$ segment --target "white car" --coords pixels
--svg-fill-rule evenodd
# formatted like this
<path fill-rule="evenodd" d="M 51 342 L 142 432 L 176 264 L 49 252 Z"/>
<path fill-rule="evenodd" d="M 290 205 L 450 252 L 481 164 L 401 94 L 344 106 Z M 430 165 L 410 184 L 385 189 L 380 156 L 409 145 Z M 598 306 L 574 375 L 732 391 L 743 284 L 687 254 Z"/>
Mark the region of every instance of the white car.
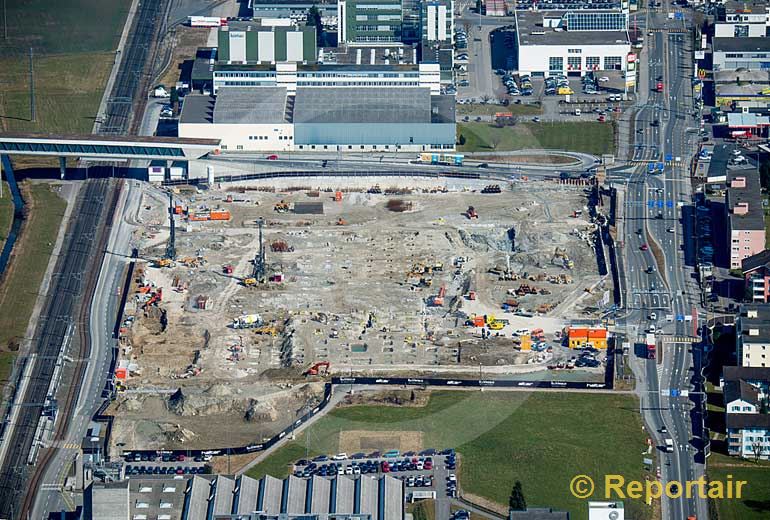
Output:
<path fill-rule="evenodd" d="M 657 314 L 654 312 L 653 312 L 649 315 L 648 319 L 651 321 L 656 321 L 657 319 Z"/>
<path fill-rule="evenodd" d="M 342 452 L 337 454 L 332 457 L 332 460 L 344 460 L 348 458 L 348 456 L 346 453 Z"/>
<path fill-rule="evenodd" d="M 604 76 L 597 79 L 599 80 L 597 81 L 602 82 L 608 82 L 610 81 L 609 77 Z"/>

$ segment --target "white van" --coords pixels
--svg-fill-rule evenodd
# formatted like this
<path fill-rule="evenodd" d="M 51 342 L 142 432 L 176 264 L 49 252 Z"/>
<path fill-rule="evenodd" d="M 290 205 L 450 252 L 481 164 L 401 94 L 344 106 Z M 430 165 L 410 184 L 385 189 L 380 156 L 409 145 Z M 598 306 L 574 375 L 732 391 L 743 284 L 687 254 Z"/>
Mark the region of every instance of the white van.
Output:
<path fill-rule="evenodd" d="M 580 116 L 582 112 L 581 113 L 581 109 L 577 108 L 576 108 L 574 112 L 575 117 L 576 116 Z"/>

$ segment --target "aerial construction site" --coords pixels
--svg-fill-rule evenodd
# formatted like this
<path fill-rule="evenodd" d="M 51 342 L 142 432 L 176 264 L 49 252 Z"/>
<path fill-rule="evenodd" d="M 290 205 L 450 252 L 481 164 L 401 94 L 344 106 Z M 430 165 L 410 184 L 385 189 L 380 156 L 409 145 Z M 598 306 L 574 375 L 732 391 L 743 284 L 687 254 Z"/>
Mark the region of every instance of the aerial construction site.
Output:
<path fill-rule="evenodd" d="M 539 180 L 491 185 L 478 181 L 423 179 L 336 180 L 261 180 L 206 189 L 146 187 L 137 215 L 134 242 L 140 252 L 120 336 L 119 397 L 109 412 L 116 417 L 112 442 L 128 449 L 188 448 L 252 443 L 280 431 L 321 400 L 325 375 L 433 375 L 546 378 L 567 377 L 576 372 L 552 370 L 569 366 L 575 356 L 561 341 L 568 316 L 596 320 L 611 283 L 598 273 L 593 237 L 597 227 L 588 219 L 586 187 Z M 604 378 L 602 365 L 580 368 L 580 378 Z"/>

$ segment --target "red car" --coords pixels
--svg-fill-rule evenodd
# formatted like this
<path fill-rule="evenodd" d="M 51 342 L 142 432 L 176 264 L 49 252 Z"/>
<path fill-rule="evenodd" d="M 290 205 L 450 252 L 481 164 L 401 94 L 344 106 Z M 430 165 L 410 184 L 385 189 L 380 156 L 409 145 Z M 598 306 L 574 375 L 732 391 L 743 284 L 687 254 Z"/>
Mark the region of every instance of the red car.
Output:
<path fill-rule="evenodd" d="M 606 121 L 606 117 L 604 115 L 600 115 L 598 118 L 599 123 L 600 122 L 604 122 Z"/>
<path fill-rule="evenodd" d="M 387 461 L 383 461 L 381 465 L 381 469 L 383 473 L 389 473 L 390 471 L 390 466 L 388 462 Z"/>
<path fill-rule="evenodd" d="M 278 160 L 278 155 L 274 154 L 271 154 L 266 157 L 267 160 Z"/>
<path fill-rule="evenodd" d="M 640 250 L 645 251 L 649 250 L 648 249 L 648 245 L 645 243 L 640 246 Z"/>

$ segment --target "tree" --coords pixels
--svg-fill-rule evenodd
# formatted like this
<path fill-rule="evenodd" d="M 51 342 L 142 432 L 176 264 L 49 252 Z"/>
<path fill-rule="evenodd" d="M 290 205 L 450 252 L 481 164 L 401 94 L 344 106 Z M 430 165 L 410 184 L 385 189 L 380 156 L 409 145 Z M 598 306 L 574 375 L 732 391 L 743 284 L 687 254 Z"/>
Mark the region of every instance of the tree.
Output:
<path fill-rule="evenodd" d="M 515 483 L 509 498 L 509 506 L 511 510 L 518 511 L 525 511 L 527 508 L 526 501 L 524 496 L 521 482 L 517 480 Z"/>
<path fill-rule="evenodd" d="M 179 98 L 179 94 L 176 88 L 172 86 L 170 93 L 170 103 L 175 114 L 178 112 Z"/>
<path fill-rule="evenodd" d="M 314 26 L 316 30 L 317 45 L 320 47 L 324 45 L 325 39 L 322 20 L 321 14 L 319 9 L 314 4 L 308 11 L 306 25 L 309 26 Z M 344 23 L 342 20 L 340 23 Z"/>
<path fill-rule="evenodd" d="M 761 442 L 756 441 L 752 443 L 751 447 L 754 454 L 755 463 L 757 463 L 759 460 L 761 456 L 763 447 Z"/>
<path fill-rule="evenodd" d="M 466 141 L 466 139 L 463 134 L 460 134 L 458 141 L 458 144 L 461 146 L 465 145 Z"/>
<path fill-rule="evenodd" d="M 765 161 L 761 163 L 759 171 L 760 175 L 761 187 L 764 189 L 770 189 L 770 161 Z"/>

